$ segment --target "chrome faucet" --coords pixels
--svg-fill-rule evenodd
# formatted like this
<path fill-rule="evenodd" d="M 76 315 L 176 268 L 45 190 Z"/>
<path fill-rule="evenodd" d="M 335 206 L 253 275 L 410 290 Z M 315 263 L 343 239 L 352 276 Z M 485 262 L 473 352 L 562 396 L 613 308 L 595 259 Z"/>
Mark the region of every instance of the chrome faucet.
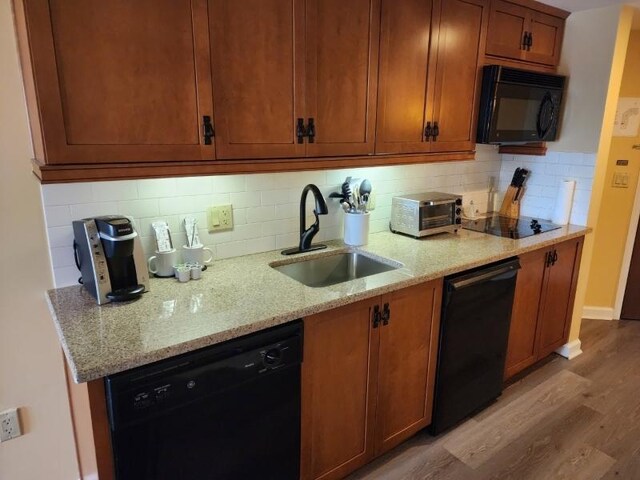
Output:
<path fill-rule="evenodd" d="M 302 191 L 300 203 L 300 237 L 299 246 L 280 252 L 284 255 L 288 255 L 327 248 L 322 244 L 311 245 L 312 239 L 319 231 L 319 215 L 326 215 L 328 211 L 326 202 L 317 186 L 313 184 L 307 184 Z M 315 202 L 315 207 L 313 211 L 315 218 L 315 222 L 308 228 L 306 228 L 306 202 L 309 191 L 313 194 Z"/>

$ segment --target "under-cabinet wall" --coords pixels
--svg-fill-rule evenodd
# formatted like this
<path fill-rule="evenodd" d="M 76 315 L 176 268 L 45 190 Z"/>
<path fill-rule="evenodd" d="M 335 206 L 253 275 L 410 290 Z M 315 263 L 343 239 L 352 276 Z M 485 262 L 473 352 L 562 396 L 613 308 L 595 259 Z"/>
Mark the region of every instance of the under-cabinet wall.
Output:
<path fill-rule="evenodd" d="M 159 218 L 167 219 L 173 232 L 174 245 L 181 246 L 186 240 L 181 222 L 185 215 L 193 214 L 198 218 L 200 239 L 215 252 L 214 258 L 225 258 L 295 246 L 299 239 L 299 205 L 301 189 L 309 182 L 319 186 L 329 205 L 329 214 L 320 218 L 320 231 L 317 238 L 321 240 L 342 238 L 342 212 L 336 200 L 327 198 L 330 192 L 337 191 L 347 175 L 371 179 L 376 197 L 375 209 L 371 214 L 371 232 L 379 232 L 388 229 L 392 196 L 432 190 L 460 193 L 488 189 L 490 177 L 499 178 L 501 165 L 496 146 L 477 145 L 476 161 L 451 162 L 322 171 L 195 177 L 42 185 L 42 197 L 56 288 L 76 284 L 79 274 L 73 261 L 71 220 L 106 214 L 126 214 L 134 216 L 141 236 L 146 255 L 153 255 L 152 221 Z M 234 230 L 212 233 L 206 231 L 206 209 L 209 205 L 233 204 Z M 306 214 L 311 214 L 311 199 Z"/>

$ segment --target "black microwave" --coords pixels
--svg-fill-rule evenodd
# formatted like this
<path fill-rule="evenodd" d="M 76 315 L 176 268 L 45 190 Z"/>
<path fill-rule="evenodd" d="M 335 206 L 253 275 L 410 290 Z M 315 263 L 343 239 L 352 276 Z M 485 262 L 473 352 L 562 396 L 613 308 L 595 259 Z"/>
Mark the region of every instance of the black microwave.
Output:
<path fill-rule="evenodd" d="M 533 72 L 493 65 L 483 67 L 483 78 L 477 130 L 477 143 L 494 144 L 545 141 L 552 141 L 556 139 L 562 98 L 566 77 L 557 75 Z"/>

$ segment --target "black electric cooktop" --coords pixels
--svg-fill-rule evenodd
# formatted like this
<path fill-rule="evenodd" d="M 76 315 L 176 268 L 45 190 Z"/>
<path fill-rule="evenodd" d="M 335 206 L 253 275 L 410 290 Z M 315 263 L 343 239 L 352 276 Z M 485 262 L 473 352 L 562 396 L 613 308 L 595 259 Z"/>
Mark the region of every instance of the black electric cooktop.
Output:
<path fill-rule="evenodd" d="M 498 236 L 515 239 L 519 239 L 560 228 L 560 225 L 541 221 L 535 218 L 522 216 L 517 219 L 507 217 L 494 214 L 495 215 L 484 218 L 463 221 L 462 226 L 465 229 Z"/>

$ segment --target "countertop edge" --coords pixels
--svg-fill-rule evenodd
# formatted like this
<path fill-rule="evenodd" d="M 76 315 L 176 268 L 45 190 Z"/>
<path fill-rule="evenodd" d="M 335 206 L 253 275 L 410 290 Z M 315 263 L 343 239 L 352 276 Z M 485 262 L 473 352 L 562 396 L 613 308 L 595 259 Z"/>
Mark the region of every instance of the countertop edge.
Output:
<path fill-rule="evenodd" d="M 584 227 L 560 237 L 542 241 L 535 244 L 516 248 L 507 252 L 501 252 L 483 257 L 483 259 L 448 268 L 444 268 L 424 275 L 413 275 L 384 285 L 323 302 L 310 305 L 304 308 L 290 310 L 280 315 L 262 318 L 251 323 L 197 338 L 139 355 L 132 360 L 111 363 L 103 368 L 94 368 L 78 369 L 76 362 L 71 361 L 73 357 L 67 343 L 51 297 L 60 289 L 48 289 L 46 296 L 48 306 L 54 322 L 57 333 L 75 383 L 83 383 L 99 379 L 103 377 L 159 361 L 259 331 L 304 317 L 375 297 L 385 293 L 391 292 L 501 260 L 584 236 L 592 232 L 592 227 Z M 377 252 L 368 250 L 366 246 L 351 249 L 367 252 L 375 256 Z"/>

